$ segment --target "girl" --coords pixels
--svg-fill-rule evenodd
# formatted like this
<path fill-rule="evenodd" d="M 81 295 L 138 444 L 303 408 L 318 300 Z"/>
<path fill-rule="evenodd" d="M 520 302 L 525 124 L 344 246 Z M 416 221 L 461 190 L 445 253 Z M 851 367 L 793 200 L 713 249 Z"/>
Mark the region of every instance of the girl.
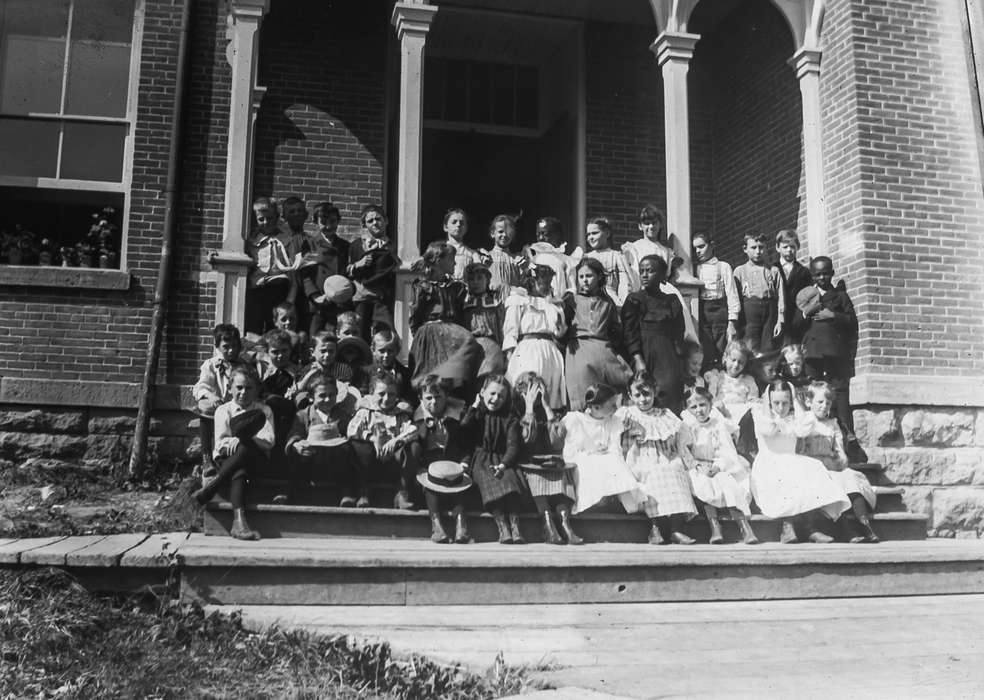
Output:
<path fill-rule="evenodd" d="M 796 422 L 793 410 L 794 405 L 792 387 L 780 380 L 774 380 L 767 389 L 763 402 L 753 409 L 754 433 L 758 443 L 758 453 L 752 466 L 751 489 L 755 501 L 764 515 L 782 520 L 781 543 L 793 543 L 799 541 L 795 525 L 801 525 L 809 534 L 809 541 L 817 543 L 828 543 L 834 540 L 818 530 L 818 517 L 822 514 L 833 520 L 850 507 L 850 500 L 819 460 L 795 454 L 796 440 Z"/>
<path fill-rule="evenodd" d="M 399 400 L 397 380 L 390 372 L 378 371 L 371 376 L 368 386 L 369 394 L 359 401 L 357 409 L 347 428 L 347 436 L 362 443 L 354 446 L 362 461 L 367 462 L 374 467 L 371 471 L 378 472 L 380 466 L 384 468 L 396 468 L 399 472 L 399 489 L 394 499 L 394 508 L 407 510 L 414 508 L 408 489 L 410 483 L 414 481 L 416 474 L 412 460 L 408 459 L 405 448 L 409 440 L 416 436 L 417 429 L 412 420 L 413 413 L 409 403 Z"/>
<path fill-rule="evenodd" d="M 465 269 L 465 278 L 469 292 L 464 301 L 463 310 L 464 326 L 470 331 L 482 350 L 482 360 L 477 372 L 478 379 L 491 374 L 502 374 L 505 370 L 505 357 L 502 350 L 505 307 L 490 289 L 491 273 L 488 266 L 480 262 L 472 262 Z"/>
<path fill-rule="evenodd" d="M 506 377 L 513 382 L 525 372 L 533 372 L 542 378 L 546 386 L 545 402 L 554 410 L 564 408 L 567 397 L 563 357 L 557 347 L 567 328 L 561 303 L 551 295 L 553 271 L 551 267 L 538 264 L 532 267 L 527 283 L 528 289 L 516 287 L 506 302 L 503 332 L 503 349 L 506 355 L 507 367 Z"/>
<path fill-rule="evenodd" d="M 704 355 L 703 350 L 700 344 L 690 341 L 686 341 L 683 346 L 683 355 L 684 377 L 683 382 L 684 390 L 696 388 L 707 389 L 707 382 L 701 373 L 704 362 Z"/>
<path fill-rule="evenodd" d="M 491 512 L 498 529 L 500 544 L 525 544 L 519 525 L 520 496 L 523 490 L 522 482 L 515 468 L 521 441 L 519 422 L 513 416 L 509 402 L 511 385 L 502 375 L 489 375 L 485 380 L 481 390 L 461 421 L 461 426 L 466 436 L 466 444 L 476 445 L 469 461 L 471 475 L 479 489 L 485 509 Z"/>
<path fill-rule="evenodd" d="M 568 278 L 574 263 L 571 256 L 567 255 L 564 230 L 560 221 L 555 217 L 541 217 L 537 222 L 536 233 L 536 242 L 524 247 L 524 254 L 530 262 L 537 262 L 548 265 L 554 268 L 555 273 L 552 286 L 554 296 L 560 298 L 568 289 Z"/>
<path fill-rule="evenodd" d="M 709 370 L 705 375 L 708 390 L 712 397 L 714 407 L 719 409 L 729 423 L 732 434 L 737 432 L 739 423 L 747 411 L 758 401 L 759 395 L 758 388 L 754 378 L 745 372 L 751 355 L 746 346 L 739 341 L 733 341 L 726 346 L 722 359 L 724 370 Z"/>
<path fill-rule="evenodd" d="M 493 247 L 490 251 L 482 250 L 487 256 L 491 273 L 491 290 L 498 294 L 500 299 L 506 299 L 509 295 L 512 287 L 520 283 L 522 271 L 516 260 L 508 249 L 516 235 L 516 219 L 507 215 L 498 215 L 492 221 L 489 231 L 490 236 L 493 242 Z"/>
<path fill-rule="evenodd" d="M 232 369 L 230 377 L 231 400 L 219 406 L 214 414 L 214 456 L 218 470 L 216 475 L 192 495 L 202 505 L 210 502 L 221 486 L 228 483 L 230 488 L 230 500 L 233 510 L 233 523 L 230 533 L 232 537 L 244 540 L 260 540 L 260 535 L 250 527 L 245 518 L 245 500 L 248 475 L 262 470 L 267 466 L 275 438 L 272 413 L 269 407 L 258 400 L 258 388 L 253 374 L 244 368 Z"/>
<path fill-rule="evenodd" d="M 618 409 L 618 415 L 629 427 L 629 447 L 626 460 L 639 486 L 639 502 L 637 510 L 644 510 L 651 522 L 649 544 L 665 544 L 664 532 L 668 532 L 670 541 L 679 544 L 691 545 L 696 541 L 682 532 L 683 524 L 696 514 L 690 483 L 681 454 L 682 423 L 672 412 L 659 404 L 657 387 L 654 381 L 642 373 L 630 383 L 630 395 L 633 405 Z"/>
<path fill-rule="evenodd" d="M 464 326 L 463 306 L 467 292 L 466 284 L 451 277 L 455 263 L 455 249 L 443 241 L 429 244 L 422 258 L 414 267 L 425 274 L 425 279 L 413 280 L 409 324 L 413 337 L 410 353 L 415 367 L 412 382 L 415 386 L 427 375 L 436 374 L 459 386 L 470 380 L 479 364 L 481 349 Z"/>
<path fill-rule="evenodd" d="M 827 382 L 814 382 L 807 390 L 809 412 L 805 412 L 796 429 L 800 439 L 797 445 L 797 453 L 818 459 L 825 465 L 834 481 L 850 498 L 851 510 L 845 517 L 854 532 L 849 538 L 851 543 L 869 542 L 876 543 L 880 541 L 871 526 L 870 515 L 876 505 L 876 495 L 866 476 L 861 472 L 848 468 L 848 460 L 844 448 L 843 433 L 836 419 L 829 416 L 835 395 L 832 388 Z"/>
<path fill-rule="evenodd" d="M 563 299 L 565 319 L 569 329 L 566 353 L 565 371 L 572 410 L 584 410 L 583 395 L 589 386 L 596 383 L 605 383 L 621 394 L 632 375 L 632 371 L 621 357 L 614 350 L 621 341 L 621 324 L 616 307 L 605 289 L 605 271 L 597 259 L 586 257 L 578 263 L 576 270 L 577 293 L 568 292 Z"/>
<path fill-rule="evenodd" d="M 682 377 L 680 352 L 684 339 L 684 310 L 678 298 L 663 291 L 660 286 L 666 278 L 667 264 L 661 257 L 650 255 L 642 259 L 639 266 L 643 289 L 629 295 L 621 312 L 626 347 L 635 364 L 636 374 L 648 373 L 660 388 L 666 392 L 666 398 L 660 397 L 660 404 L 676 409 L 682 400 Z"/>
<path fill-rule="evenodd" d="M 682 415 L 686 436 L 686 448 L 680 452 L 687 467 L 692 492 L 701 502 L 710 527 L 710 544 L 722 544 L 724 540 L 717 514 L 718 508 L 728 509 L 733 520 L 737 522 L 746 545 L 759 543 L 748 519 L 751 500 L 748 463 L 738 455 L 728 429 L 722 417 L 713 415 L 711 397 L 705 388 L 695 387 L 685 392 L 686 409 Z"/>
<path fill-rule="evenodd" d="M 625 259 L 622 254 L 611 247 L 612 234 L 610 221 L 605 217 L 592 217 L 586 225 L 586 239 L 588 250 L 583 256 L 595 259 L 602 264 L 607 293 L 617 306 L 621 307 L 630 291 L 630 278 Z M 578 284 L 576 278 L 571 285 L 577 288 Z"/>
<path fill-rule="evenodd" d="M 805 360 L 802 346 L 797 344 L 783 346 L 780 352 L 780 357 L 776 368 L 778 377 L 790 384 L 794 388 L 796 400 L 803 406 L 807 406 L 807 389 L 811 383 L 804 373 Z"/>
<path fill-rule="evenodd" d="M 616 414 L 618 397 L 612 388 L 602 384 L 594 384 L 587 389 L 584 399 L 585 408 L 583 412 L 572 411 L 563 417 L 563 425 L 566 436 L 563 448 L 563 460 L 577 466 L 575 513 L 582 512 L 608 496 L 617 495 L 627 511 L 634 511 L 639 502 L 638 485 L 623 457 L 622 438 L 626 424 Z"/>
<path fill-rule="evenodd" d="M 522 374 L 516 384 L 514 405 L 520 422 L 523 444 L 519 465 L 523 471 L 543 526 L 544 543 L 559 545 L 566 542 L 556 530 L 551 509 L 555 509 L 568 544 L 575 545 L 583 544 L 583 540 L 573 530 L 571 522 L 571 509 L 576 499 L 576 493 L 572 465 L 566 463 L 556 448 L 563 442 L 564 434 L 563 426 L 553 411 L 543 401 L 545 386 L 542 380 L 532 372 Z"/>
<path fill-rule="evenodd" d="M 667 263 L 668 269 L 675 269 L 682 261 L 675 253 L 667 233 L 666 218 L 662 211 L 651 205 L 645 205 L 640 212 L 638 219 L 638 229 L 642 237 L 623 245 L 622 251 L 627 263 L 628 268 L 638 276 L 639 266 L 643 258 L 650 255 L 655 255 L 663 259 Z"/>
<path fill-rule="evenodd" d="M 453 277 L 457 280 L 463 280 L 465 275 L 465 269 L 468 264 L 481 261 L 481 255 L 463 243 L 468 230 L 468 217 L 462 208 L 450 208 L 445 214 L 443 220 L 443 229 L 447 236 L 446 243 L 454 249 L 454 260 Z"/>

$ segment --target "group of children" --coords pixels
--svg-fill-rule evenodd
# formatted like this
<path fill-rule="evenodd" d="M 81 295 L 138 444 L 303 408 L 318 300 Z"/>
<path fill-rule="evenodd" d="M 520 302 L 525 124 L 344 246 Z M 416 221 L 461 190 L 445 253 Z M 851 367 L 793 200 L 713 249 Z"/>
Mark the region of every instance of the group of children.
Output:
<path fill-rule="evenodd" d="M 537 242 L 514 252 L 516 221 L 505 214 L 492 219 L 489 249 L 474 250 L 464 243 L 469 218 L 460 208 L 447 211 L 443 224 L 447 239 L 430 243 L 413 267 L 409 363 L 400 363 L 401 341 L 393 327 L 394 280 L 399 261 L 386 234 L 386 214 L 376 205 L 363 209 L 361 237 L 350 243 L 338 237 L 339 211 L 327 203 L 314 207 L 315 236 L 302 232 L 308 214 L 301 200 L 285 201 L 282 222 L 274 202 L 260 199 L 254 208 L 258 228 L 248 243 L 256 264 L 247 301 L 247 338 L 227 323 L 215 328 L 215 356 L 204 363 L 195 389 L 205 461 L 200 503 L 227 486 L 234 512 L 233 537 L 258 539 L 244 517 L 248 479 L 270 475 L 290 484 L 274 501 L 288 503 L 318 481 L 342 486 L 342 507 L 369 507 L 368 478 L 387 478 L 397 485 L 396 509 L 428 508 L 434 542 L 471 542 L 465 515 L 475 497 L 493 517 L 502 544 L 523 544 L 518 515 L 533 501 L 548 544 L 581 544 L 572 516 L 605 503 L 648 515 L 651 543 L 693 544 L 683 525 L 701 509 L 710 524 L 710 543 L 723 543 L 720 510 L 737 522 L 744 543 L 758 542 L 749 520 L 754 502 L 762 514 L 782 520 L 782 541 L 831 541 L 821 518 L 839 519 L 850 542 L 878 541 L 869 521 L 875 494 L 863 475 L 846 467 L 856 452 L 847 393 L 858 323 L 847 292 L 833 285 L 830 258 L 814 257 L 808 270 L 796 261 L 796 233 L 783 230 L 775 239 L 780 265 L 765 264 L 763 238 L 746 236 L 748 262 L 735 270 L 715 257 L 707 235 L 693 236 L 695 275 L 702 282 L 696 324 L 674 283 L 687 281 L 658 209 L 646 205 L 639 215 L 640 239 L 614 250 L 611 222 L 598 216 L 586 224 L 587 252 L 566 253 L 560 222 L 549 217 L 537 221 Z"/>

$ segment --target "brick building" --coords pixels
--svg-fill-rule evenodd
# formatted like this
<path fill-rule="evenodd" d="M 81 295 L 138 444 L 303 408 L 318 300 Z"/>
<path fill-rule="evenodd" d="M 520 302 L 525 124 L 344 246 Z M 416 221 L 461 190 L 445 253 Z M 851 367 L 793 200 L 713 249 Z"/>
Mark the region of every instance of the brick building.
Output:
<path fill-rule="evenodd" d="M 646 201 L 666 209 L 670 226 L 685 248 L 693 231 L 713 232 L 721 257 L 739 263 L 742 233 L 797 227 L 806 243 L 801 255 L 829 254 L 857 304 L 862 330 L 853 390 L 860 437 L 908 493 L 910 509 L 932 513 L 932 529 L 941 533 L 984 529 L 984 49 L 982 0 L 452 0 L 428 4 L 304 0 L 0 0 L 0 218 L 6 237 L 0 255 L 0 458 L 13 461 L 34 454 L 110 461 L 126 454 L 147 348 L 164 228 L 175 99 L 181 98 L 173 260 L 153 438 L 159 454 L 180 454 L 190 441 L 180 409 L 182 393 L 209 352 L 208 331 L 218 321 L 242 322 L 249 202 L 254 195 L 300 196 L 309 202 L 331 199 L 343 210 L 342 231 L 355 235 L 362 204 L 384 202 L 404 261 L 440 232 L 440 216 L 451 205 L 463 206 L 473 215 L 472 242 L 484 245 L 483 222 L 500 211 L 526 213 L 520 235 L 529 237 L 535 216 L 558 215 L 576 244 L 587 214 L 612 216 L 622 241 L 634 234 L 633 214 Z M 107 206 L 120 229 L 107 234 L 106 250 L 81 246 L 93 212 Z M 17 224 L 44 239 L 56 265 L 38 265 L 38 246 L 19 255 Z"/>

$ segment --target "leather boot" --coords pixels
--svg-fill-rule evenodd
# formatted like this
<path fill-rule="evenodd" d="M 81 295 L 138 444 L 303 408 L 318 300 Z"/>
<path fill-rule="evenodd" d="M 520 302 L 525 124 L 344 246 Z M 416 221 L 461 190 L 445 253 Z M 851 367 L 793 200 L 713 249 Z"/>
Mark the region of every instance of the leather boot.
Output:
<path fill-rule="evenodd" d="M 233 514 L 233 524 L 230 533 L 233 538 L 243 540 L 254 541 L 262 539 L 260 534 L 251 528 L 245 518 L 245 509 L 234 509 Z"/>
<path fill-rule="evenodd" d="M 780 543 L 785 544 L 790 544 L 797 543 L 799 540 L 792 522 L 784 518 L 781 522 L 781 530 Z"/>
<path fill-rule="evenodd" d="M 759 540 L 755 534 L 750 522 L 745 516 L 739 520 L 740 530 L 743 538 L 743 542 L 748 545 L 752 545 L 759 544 Z"/>
<path fill-rule="evenodd" d="M 648 543 L 652 545 L 662 545 L 666 543 L 659 526 L 654 520 L 651 524 L 651 528 L 648 537 Z"/>
<path fill-rule="evenodd" d="M 868 543 L 879 543 L 880 539 L 874 531 L 871 525 L 870 517 L 866 515 L 858 518 L 860 529 L 864 534 L 864 541 Z"/>
<path fill-rule="evenodd" d="M 715 517 L 716 518 L 708 518 L 708 521 L 710 529 L 710 533 L 709 544 L 724 544 L 724 539 L 719 519 Z"/>
<path fill-rule="evenodd" d="M 469 544 L 472 540 L 467 528 L 467 522 L 464 513 L 458 513 L 455 515 L 456 529 L 454 542 L 460 544 Z"/>
<path fill-rule="evenodd" d="M 682 527 L 686 520 L 685 516 L 677 515 L 670 516 L 671 530 L 670 538 L 673 543 L 681 545 L 693 545 L 697 541 L 682 532 Z"/>
<path fill-rule="evenodd" d="M 518 513 L 509 513 L 509 519 L 511 531 L 512 544 L 527 544 L 521 533 L 520 528 L 520 519 Z"/>
<path fill-rule="evenodd" d="M 508 523 L 503 513 L 493 513 L 493 518 L 499 533 L 499 544 L 512 544 L 513 542 Z"/>
<path fill-rule="evenodd" d="M 543 527 L 543 534 L 544 544 L 561 545 L 565 543 L 557 531 L 550 510 L 545 510 L 542 515 Z"/>
<path fill-rule="evenodd" d="M 575 533 L 572 527 L 570 506 L 565 505 L 558 508 L 561 519 L 561 527 L 567 539 L 568 544 L 573 545 L 582 545 L 585 541 Z"/>
<path fill-rule="evenodd" d="M 444 528 L 439 514 L 433 513 L 430 517 L 432 525 L 432 533 L 431 538 L 433 542 L 441 544 L 446 544 L 450 542 L 450 538 Z"/>

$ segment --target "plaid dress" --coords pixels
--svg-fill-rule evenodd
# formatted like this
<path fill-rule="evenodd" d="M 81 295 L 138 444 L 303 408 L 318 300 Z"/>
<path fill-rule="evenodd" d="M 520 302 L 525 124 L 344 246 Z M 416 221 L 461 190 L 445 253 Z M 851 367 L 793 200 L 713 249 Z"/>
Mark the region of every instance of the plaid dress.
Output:
<path fill-rule="evenodd" d="M 522 494 L 523 483 L 515 468 L 520 446 L 521 438 L 519 421 L 511 415 L 508 405 L 494 413 L 488 411 L 484 405 L 478 408 L 470 407 L 461 422 L 464 444 L 476 445 L 468 462 L 472 477 L 481 494 L 483 505 L 488 506 L 494 502 L 511 494 Z M 494 476 L 491 466 L 501 464 L 507 467 L 500 477 Z"/>
<path fill-rule="evenodd" d="M 689 477 L 680 454 L 679 444 L 682 432 L 680 419 L 667 409 L 657 408 L 645 413 L 635 406 L 621 407 L 617 415 L 624 420 L 633 422 L 643 429 L 645 436 L 630 446 L 626 459 L 633 474 L 639 482 L 640 507 L 650 518 L 681 514 L 696 515 Z"/>
<path fill-rule="evenodd" d="M 560 420 L 549 422 L 538 413 L 532 416 L 524 416 L 520 421 L 523 443 L 519 464 L 532 496 L 565 496 L 573 502 L 576 498 L 576 493 L 573 469 L 547 469 L 534 466 L 542 460 L 536 458 L 548 455 L 555 455 L 559 459 L 563 459 L 554 448 L 555 444 L 563 442 L 564 430 Z"/>

